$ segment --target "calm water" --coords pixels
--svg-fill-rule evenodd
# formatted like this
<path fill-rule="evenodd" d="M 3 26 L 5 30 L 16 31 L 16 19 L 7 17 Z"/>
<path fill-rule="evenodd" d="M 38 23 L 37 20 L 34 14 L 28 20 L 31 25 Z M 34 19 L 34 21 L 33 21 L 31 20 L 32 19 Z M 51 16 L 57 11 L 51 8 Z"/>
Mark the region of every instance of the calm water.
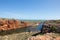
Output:
<path fill-rule="evenodd" d="M 27 30 L 28 32 L 32 31 L 33 32 L 40 32 L 44 23 L 44 22 L 40 23 L 36 28 L 32 28 L 32 26 L 28 27 Z"/>
<path fill-rule="evenodd" d="M 44 23 L 42 23 L 38 25 L 36 29 L 39 31 L 41 30 Z"/>

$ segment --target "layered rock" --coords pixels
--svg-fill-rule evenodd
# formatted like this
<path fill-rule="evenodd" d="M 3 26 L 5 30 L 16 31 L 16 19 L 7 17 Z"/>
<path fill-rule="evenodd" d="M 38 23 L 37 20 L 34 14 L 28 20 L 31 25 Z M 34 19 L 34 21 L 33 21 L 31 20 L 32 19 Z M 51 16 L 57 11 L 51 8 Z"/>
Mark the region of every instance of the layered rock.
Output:
<path fill-rule="evenodd" d="M 21 20 L 9 19 L 2 19 L 4 18 L 0 19 L 0 31 L 5 30 L 9 30 L 14 29 L 27 27 L 27 23 L 25 22 L 19 21 Z"/>

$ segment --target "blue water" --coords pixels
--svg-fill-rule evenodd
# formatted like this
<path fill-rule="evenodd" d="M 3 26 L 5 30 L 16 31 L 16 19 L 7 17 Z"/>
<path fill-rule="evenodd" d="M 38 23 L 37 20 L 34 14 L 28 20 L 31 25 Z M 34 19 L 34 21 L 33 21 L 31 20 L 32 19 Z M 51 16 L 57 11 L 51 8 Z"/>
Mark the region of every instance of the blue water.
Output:
<path fill-rule="evenodd" d="M 36 32 L 40 32 L 43 26 L 44 22 L 40 23 L 36 28 L 34 28 L 31 26 L 27 28 L 27 31 L 30 32 L 30 31 L 34 32 L 38 31 Z"/>
<path fill-rule="evenodd" d="M 41 30 L 44 23 L 42 23 L 38 25 L 36 29 L 39 31 Z"/>

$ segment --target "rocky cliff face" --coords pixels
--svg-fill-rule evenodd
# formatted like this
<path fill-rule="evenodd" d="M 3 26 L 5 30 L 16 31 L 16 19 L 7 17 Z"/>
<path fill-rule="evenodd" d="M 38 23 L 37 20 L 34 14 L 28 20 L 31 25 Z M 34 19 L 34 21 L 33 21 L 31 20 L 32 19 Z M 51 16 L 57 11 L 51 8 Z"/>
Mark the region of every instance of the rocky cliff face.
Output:
<path fill-rule="evenodd" d="M 50 20 L 45 22 L 41 31 L 42 33 L 53 32 L 60 33 L 60 20 Z"/>
<path fill-rule="evenodd" d="M 14 29 L 27 27 L 27 23 L 25 22 L 20 21 L 20 20 L 8 19 L 2 19 L 4 18 L 0 19 L 0 31 L 3 30 L 9 30 Z"/>

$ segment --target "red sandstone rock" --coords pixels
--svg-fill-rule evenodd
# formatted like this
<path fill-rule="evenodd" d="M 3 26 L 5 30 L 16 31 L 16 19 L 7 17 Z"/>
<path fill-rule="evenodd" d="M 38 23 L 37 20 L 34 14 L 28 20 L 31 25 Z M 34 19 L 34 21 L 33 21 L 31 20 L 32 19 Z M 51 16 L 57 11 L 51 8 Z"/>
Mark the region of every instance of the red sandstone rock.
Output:
<path fill-rule="evenodd" d="M 20 28 L 27 27 L 27 23 L 23 22 L 22 24 L 20 20 L 11 20 L 13 19 L 9 20 L 1 19 L 0 22 L 0 30 L 8 30 Z"/>

